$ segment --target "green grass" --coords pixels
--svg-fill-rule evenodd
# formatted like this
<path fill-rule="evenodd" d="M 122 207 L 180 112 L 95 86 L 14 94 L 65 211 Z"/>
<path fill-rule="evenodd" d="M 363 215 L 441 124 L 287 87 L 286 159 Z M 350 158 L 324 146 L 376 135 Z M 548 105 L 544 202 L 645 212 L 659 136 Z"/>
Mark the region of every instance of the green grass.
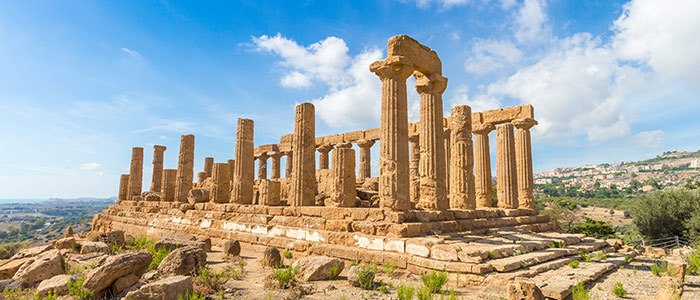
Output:
<path fill-rule="evenodd" d="M 184 295 L 178 295 L 178 300 L 205 300 L 207 299 L 206 296 L 197 292 L 189 292 Z"/>
<path fill-rule="evenodd" d="M 361 288 L 368 290 L 374 289 L 375 285 L 374 281 L 377 270 L 376 265 L 367 265 L 360 267 L 357 271 L 358 281 Z"/>
<path fill-rule="evenodd" d="M 275 281 L 276 279 L 278 283 L 280 288 L 288 288 L 292 286 L 294 282 L 293 281 L 294 277 L 296 273 L 296 270 L 290 266 L 286 268 L 280 268 L 275 270 L 274 275 Z"/>
<path fill-rule="evenodd" d="M 620 298 L 626 296 L 627 294 L 627 292 L 621 282 L 616 282 L 613 287 L 612 291 L 613 295 Z"/>
<path fill-rule="evenodd" d="M 75 280 L 68 281 L 67 285 L 70 295 L 77 299 L 82 300 L 92 300 L 94 296 L 94 292 L 90 290 L 83 288 L 84 278 L 80 277 Z"/>
<path fill-rule="evenodd" d="M 415 292 L 415 290 L 412 286 L 404 285 L 400 285 L 397 289 L 397 296 L 398 300 L 410 300 L 412 299 Z"/>
<path fill-rule="evenodd" d="M 568 263 L 568 267 L 569 266 L 572 268 L 578 268 L 579 264 L 580 264 L 579 260 L 572 260 L 572 261 Z"/>
<path fill-rule="evenodd" d="M 393 276 L 398 268 L 399 267 L 395 264 L 391 263 L 384 263 L 382 266 L 383 272 L 389 276 Z"/>
<path fill-rule="evenodd" d="M 579 283 L 573 288 L 572 293 L 572 300 L 589 300 L 590 296 L 589 292 L 585 287 L 583 283 Z"/>
<path fill-rule="evenodd" d="M 667 272 L 667 263 L 665 262 L 661 262 L 663 263 L 656 263 L 650 267 L 650 272 L 651 270 L 652 274 L 658 277 L 660 277 Z"/>
<path fill-rule="evenodd" d="M 434 294 L 431 290 L 431 289 L 426 286 L 422 286 L 418 291 L 416 294 L 418 300 L 432 300 L 433 294 Z"/>
<path fill-rule="evenodd" d="M 421 280 L 424 286 L 428 288 L 432 293 L 440 293 L 443 287 L 446 283 L 448 279 L 448 274 L 445 272 L 433 272 L 426 274 L 421 275 Z"/>

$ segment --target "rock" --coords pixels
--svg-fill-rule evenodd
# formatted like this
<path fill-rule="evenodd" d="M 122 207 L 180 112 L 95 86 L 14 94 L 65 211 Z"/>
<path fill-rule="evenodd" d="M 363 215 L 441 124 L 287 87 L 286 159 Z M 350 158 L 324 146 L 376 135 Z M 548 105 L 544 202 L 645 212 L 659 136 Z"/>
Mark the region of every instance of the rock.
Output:
<path fill-rule="evenodd" d="M 338 259 L 325 256 L 308 256 L 295 261 L 292 265 L 293 268 L 297 270 L 296 276 L 304 282 L 312 281 L 327 280 L 331 280 L 336 278 L 344 268 L 344 262 Z"/>
<path fill-rule="evenodd" d="M 189 204 L 203 203 L 209 201 L 210 194 L 209 190 L 205 189 L 198 188 L 194 188 L 189 191 L 187 198 Z"/>
<path fill-rule="evenodd" d="M 46 245 L 23 249 L 21 250 L 11 257 L 11 259 L 14 259 L 30 257 L 38 255 L 49 250 L 53 248 L 54 247 L 50 244 Z"/>
<path fill-rule="evenodd" d="M 94 242 L 86 241 L 84 242 L 83 242 L 80 248 L 80 252 L 81 254 L 94 253 L 96 252 L 101 253 L 109 253 L 109 247 L 106 243 L 102 242 Z"/>
<path fill-rule="evenodd" d="M 94 292 L 98 293 L 111 286 L 114 282 L 120 278 L 133 273 L 139 277 L 147 270 L 149 265 L 152 260 L 152 254 L 144 252 L 138 253 L 128 253 L 112 256 L 106 259 L 104 263 L 91 271 L 86 275 L 83 287 Z"/>
<path fill-rule="evenodd" d="M 685 275 L 687 267 L 687 263 L 681 258 L 673 258 L 667 260 L 667 274 L 671 277 L 675 278 L 683 282 L 685 281 Z"/>
<path fill-rule="evenodd" d="M 200 269 L 206 265 L 207 254 L 202 248 L 190 246 L 186 246 L 175 250 L 163 259 L 158 268 L 158 274 L 162 277 L 174 275 L 197 275 Z"/>
<path fill-rule="evenodd" d="M 152 270 L 147 272 L 142 276 L 143 280 L 147 281 L 151 281 L 157 278 L 158 274 L 156 270 Z"/>
<path fill-rule="evenodd" d="M 349 283 L 353 286 L 358 287 L 360 286 L 360 282 L 359 278 L 358 273 L 361 269 L 362 268 L 358 265 L 354 265 L 349 268 L 347 272 L 347 278 Z M 375 274 L 373 269 L 366 270 L 372 274 L 368 277 L 374 278 Z"/>
<path fill-rule="evenodd" d="M 240 242 L 238 241 L 229 241 L 231 240 L 224 242 L 223 247 L 223 252 L 226 256 L 231 257 L 235 257 L 240 255 L 241 248 L 240 246 Z"/>
<path fill-rule="evenodd" d="M 68 226 L 67 228 L 66 226 L 64 233 L 64 237 L 72 237 L 74 235 L 74 231 L 72 226 Z"/>
<path fill-rule="evenodd" d="M 26 261 L 30 259 L 29 257 L 25 257 L 27 258 L 22 258 L 12 259 L 0 266 L 0 280 L 2 280 L 12 278 L 17 271 Z"/>
<path fill-rule="evenodd" d="M 267 247 L 264 252 L 263 255 L 262 265 L 265 267 L 271 267 L 275 268 L 281 266 L 281 257 L 280 253 L 278 249 L 273 247 Z"/>
<path fill-rule="evenodd" d="M 178 299 L 179 296 L 189 293 L 193 290 L 192 277 L 188 276 L 173 276 L 148 284 L 141 286 L 138 290 L 127 293 L 123 300 L 165 300 Z"/>
<path fill-rule="evenodd" d="M 679 280 L 675 278 L 665 276 L 660 278 L 659 289 L 655 297 L 656 300 L 682 299 L 681 298 L 683 291 L 683 283 Z"/>
<path fill-rule="evenodd" d="M 42 296 L 47 295 L 50 291 L 54 291 L 55 295 L 60 296 L 68 294 L 69 291 L 67 285 L 69 281 L 75 280 L 74 276 L 65 274 L 61 274 L 42 281 L 39 284 L 37 288 L 37 293 Z"/>
<path fill-rule="evenodd" d="M 28 259 L 18 270 L 13 277 L 14 280 L 20 283 L 25 287 L 31 287 L 42 281 L 64 273 L 63 257 L 58 250 L 54 249 L 32 258 Z"/>
<path fill-rule="evenodd" d="M 112 231 L 100 234 L 100 238 L 99 236 L 100 241 L 105 243 L 109 245 L 123 245 L 125 242 L 124 231 L 118 230 L 116 231 Z"/>
<path fill-rule="evenodd" d="M 203 243 L 204 245 L 204 250 L 208 252 L 212 251 L 211 250 L 212 245 L 211 238 L 207 237 L 198 237 L 196 240 L 197 243 Z"/>
<path fill-rule="evenodd" d="M 520 279 L 516 279 L 509 282 L 507 286 L 507 300 L 543 300 L 545 299 L 541 291 L 533 281 Z"/>
<path fill-rule="evenodd" d="M 10 278 L 11 279 L 6 279 L 0 280 L 0 291 L 9 290 L 17 290 L 22 288 L 21 284 Z"/>
<path fill-rule="evenodd" d="M 619 250 L 624 244 L 624 243 L 621 239 L 609 238 L 611 239 L 606 239 L 606 243 L 615 251 Z"/>
<path fill-rule="evenodd" d="M 663 248 L 659 248 L 648 246 L 647 245 L 644 249 L 644 251 L 645 255 L 654 258 L 660 258 L 666 255 L 666 253 L 664 249 Z"/>
<path fill-rule="evenodd" d="M 76 239 L 73 237 L 67 237 L 60 239 L 56 240 L 53 242 L 53 246 L 55 249 L 64 250 L 64 249 L 74 251 L 77 247 Z"/>
<path fill-rule="evenodd" d="M 137 283 L 140 277 L 135 274 L 131 273 L 118 279 L 112 284 L 111 289 L 113 294 L 116 295 L 130 287 L 136 283 Z"/>
<path fill-rule="evenodd" d="M 161 200 L 161 198 L 159 194 L 154 192 L 145 192 L 142 196 L 145 201 L 150 201 L 157 202 Z"/>

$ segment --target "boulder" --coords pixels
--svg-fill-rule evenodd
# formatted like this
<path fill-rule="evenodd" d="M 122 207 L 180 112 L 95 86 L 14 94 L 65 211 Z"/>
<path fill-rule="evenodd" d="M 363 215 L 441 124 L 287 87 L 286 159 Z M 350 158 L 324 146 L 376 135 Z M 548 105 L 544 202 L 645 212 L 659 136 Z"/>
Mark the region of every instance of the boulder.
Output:
<path fill-rule="evenodd" d="M 644 249 L 644 251 L 645 255 L 654 258 L 660 258 L 666 255 L 665 249 L 661 248 L 654 247 L 648 246 L 647 245 Z"/>
<path fill-rule="evenodd" d="M 21 284 L 10 278 L 11 279 L 6 279 L 0 280 L 0 291 L 9 290 L 17 290 L 22 288 Z"/>
<path fill-rule="evenodd" d="M 102 233 L 100 234 L 99 239 L 100 241 L 105 243 L 109 245 L 122 245 L 126 242 L 125 241 L 124 231 L 119 230 L 113 231 Z"/>
<path fill-rule="evenodd" d="M 358 265 L 354 265 L 349 268 L 347 272 L 347 277 L 349 284 L 356 287 L 360 287 L 360 282 L 358 274 L 360 270 L 362 267 Z M 366 271 L 371 273 L 372 274 L 368 277 L 374 278 L 375 274 L 373 269 L 369 269 Z"/>
<path fill-rule="evenodd" d="M 156 202 L 161 200 L 161 198 L 159 194 L 154 192 L 145 192 L 142 196 L 145 201 L 151 201 Z"/>
<path fill-rule="evenodd" d="M 66 295 L 69 291 L 67 285 L 70 281 L 75 280 L 75 276 L 65 274 L 61 274 L 42 281 L 39 284 L 37 288 L 37 293 L 42 296 L 47 295 L 51 290 L 58 296 Z"/>
<path fill-rule="evenodd" d="M 109 247 L 106 243 L 102 242 L 96 242 L 86 241 L 81 244 L 80 251 L 81 254 L 94 253 L 109 253 Z"/>
<path fill-rule="evenodd" d="M 48 245 L 44 245 L 30 248 L 23 249 L 19 251 L 14 255 L 10 258 L 13 259 L 17 259 L 22 258 L 31 257 L 35 256 L 52 249 L 54 247 L 50 244 L 46 244 Z"/>
<path fill-rule="evenodd" d="M 241 248 L 240 246 L 240 242 L 238 241 L 231 241 L 229 240 L 224 242 L 223 247 L 223 252 L 226 256 L 231 257 L 235 257 L 240 255 Z"/>
<path fill-rule="evenodd" d="M 194 241 L 200 244 L 202 244 L 203 243 L 205 251 L 210 252 L 212 247 L 212 245 L 211 238 L 203 236 L 204 237 L 196 237 L 198 238 Z"/>
<path fill-rule="evenodd" d="M 263 255 L 262 265 L 265 267 L 271 267 L 276 268 L 280 266 L 281 266 L 281 257 L 280 253 L 278 249 L 273 247 L 267 247 L 264 252 Z"/>
<path fill-rule="evenodd" d="M 116 295 L 120 293 L 133 285 L 137 283 L 140 277 L 135 274 L 131 273 L 118 279 L 112 284 L 111 289 L 113 294 Z"/>
<path fill-rule="evenodd" d="M 68 237 L 60 239 L 54 241 L 52 246 L 56 249 L 63 250 L 69 250 L 73 251 L 78 248 L 77 247 L 76 239 L 73 237 Z"/>
<path fill-rule="evenodd" d="M 683 292 L 683 283 L 678 279 L 671 277 L 663 276 L 665 277 L 661 277 L 659 285 L 659 289 L 654 299 L 659 300 L 677 299 L 681 299 Z"/>
<path fill-rule="evenodd" d="M 158 268 L 158 274 L 162 277 L 174 275 L 197 275 L 200 269 L 206 265 L 207 254 L 202 248 L 190 246 L 180 248 L 176 249 L 163 259 Z"/>
<path fill-rule="evenodd" d="M 675 257 L 667 260 L 667 274 L 671 277 L 675 278 L 683 282 L 685 281 L 685 277 L 686 271 L 688 265 L 683 259 L 678 257 Z"/>
<path fill-rule="evenodd" d="M 193 289 L 192 277 L 188 276 L 183 276 L 174 276 L 162 279 L 152 283 L 141 286 L 138 290 L 132 291 L 126 294 L 123 300 L 165 300 L 178 299 L 180 295 L 184 295 L 191 292 Z"/>
<path fill-rule="evenodd" d="M 302 281 L 306 282 L 310 281 L 331 280 L 336 278 L 344 268 L 344 262 L 338 259 L 325 256 L 308 256 L 295 261 L 291 266 L 297 271 L 296 276 Z"/>
<path fill-rule="evenodd" d="M 12 278 L 26 287 L 31 287 L 42 281 L 64 273 L 63 257 L 59 251 L 59 250 L 54 249 L 27 260 L 17 271 Z"/>
<path fill-rule="evenodd" d="M 516 279 L 509 282 L 507 286 L 507 300 L 543 300 L 545 299 L 541 291 L 533 281 L 521 279 Z"/>
<path fill-rule="evenodd" d="M 86 276 L 82 287 L 97 293 L 109 287 L 120 278 L 134 273 L 139 278 L 147 269 L 152 260 L 152 254 L 144 252 L 138 253 L 126 253 L 109 257 L 98 267 L 89 272 Z"/>
<path fill-rule="evenodd" d="M 67 228 L 66 226 L 64 233 L 64 237 L 72 237 L 74 235 L 74 231 L 72 226 L 68 226 Z"/>
<path fill-rule="evenodd" d="M 210 194 L 209 190 L 200 188 L 194 188 L 189 191 L 187 199 L 190 205 L 191 204 L 202 203 L 210 201 L 209 200 Z"/>
<path fill-rule="evenodd" d="M 30 259 L 30 257 L 25 257 L 27 258 L 20 258 L 12 259 L 6 262 L 1 266 L 0 267 L 0 280 L 2 280 L 12 278 L 17 271 L 26 261 Z"/>

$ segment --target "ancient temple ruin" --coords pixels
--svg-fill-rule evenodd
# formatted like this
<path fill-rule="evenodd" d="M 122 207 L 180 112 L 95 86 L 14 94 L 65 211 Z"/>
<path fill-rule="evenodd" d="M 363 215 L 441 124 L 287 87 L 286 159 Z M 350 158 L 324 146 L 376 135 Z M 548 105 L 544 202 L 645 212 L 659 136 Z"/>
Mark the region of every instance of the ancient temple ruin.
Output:
<path fill-rule="evenodd" d="M 528 250 L 546 249 L 554 240 L 573 245 L 584 241 L 581 237 L 535 234 L 553 229 L 547 217 L 536 214 L 533 193 L 533 168 L 530 131 L 537 123 L 532 105 L 524 105 L 478 112 L 465 105 L 453 107 L 449 116 L 443 116 L 443 95 L 448 83 L 436 52 L 405 35 L 389 38 L 387 58 L 368 66 L 382 83 L 380 127 L 326 136 L 315 135 L 315 107 L 310 103 L 298 104 L 290 134 L 281 136 L 278 144 L 254 145 L 254 120 L 238 119 L 235 149 L 230 149 L 234 159 L 218 162 L 206 157 L 204 168 L 194 179 L 194 135 L 182 135 L 176 170 L 163 169 L 163 146 L 154 146 L 153 174 L 149 190 L 142 193 L 143 148 L 133 148 L 130 172 L 121 176 L 118 202 L 94 219 L 94 230 L 122 230 L 131 234 L 158 235 L 176 231 L 211 237 L 214 243 L 232 239 L 246 243 L 272 246 L 306 254 L 321 254 L 359 262 L 390 263 L 417 273 L 426 270 L 444 270 L 460 276 L 462 282 L 481 282 L 489 273 L 514 271 L 510 263 L 496 261 L 507 257 L 500 252 L 492 255 L 490 245 Z M 407 79 L 414 75 L 420 99 L 420 121 L 415 123 L 408 122 Z M 492 165 L 489 137 L 496 137 L 496 202 L 492 200 Z M 513 244 L 492 243 L 483 234 L 496 231 L 513 233 Z M 582 243 L 581 250 L 592 251 L 601 245 Z M 379 157 L 371 157 L 372 147 L 379 147 Z M 532 238 L 532 243 L 522 246 L 523 236 Z M 376 159 L 380 170 L 373 172 L 372 161 Z M 282 173 L 282 159 L 286 167 Z"/>

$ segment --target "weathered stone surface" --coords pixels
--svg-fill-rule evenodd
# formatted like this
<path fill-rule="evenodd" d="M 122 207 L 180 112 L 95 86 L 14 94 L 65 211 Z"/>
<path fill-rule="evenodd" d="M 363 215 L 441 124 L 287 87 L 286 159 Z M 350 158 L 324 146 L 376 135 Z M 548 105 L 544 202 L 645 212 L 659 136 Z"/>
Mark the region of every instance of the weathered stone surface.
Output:
<path fill-rule="evenodd" d="M 271 159 L 271 168 L 270 166 L 271 171 L 270 178 L 273 179 L 279 179 L 281 174 L 281 158 L 283 154 L 282 152 L 278 151 L 270 151 L 266 153 Z"/>
<path fill-rule="evenodd" d="M 177 170 L 174 197 L 174 201 L 183 203 L 188 202 L 188 195 L 190 190 L 192 189 L 194 172 L 194 157 L 195 139 L 194 135 L 189 134 L 181 136 Z"/>
<path fill-rule="evenodd" d="M 533 281 L 528 280 L 516 279 L 517 280 L 510 281 L 507 286 L 507 294 L 508 300 L 543 300 L 545 299 L 541 291 Z"/>
<path fill-rule="evenodd" d="M 335 147 L 331 144 L 325 144 L 320 146 L 316 149 L 319 153 L 319 164 L 318 169 L 324 170 L 325 169 L 329 169 L 329 152 Z"/>
<path fill-rule="evenodd" d="M 2 280 L 12 278 L 19 268 L 26 262 L 30 259 L 30 257 L 26 257 L 24 258 L 15 258 L 3 263 L 0 267 L 0 280 Z"/>
<path fill-rule="evenodd" d="M 99 239 L 102 242 L 107 244 L 118 245 L 122 245 L 126 242 L 125 241 L 124 231 L 120 230 L 116 230 L 107 232 L 100 234 Z"/>
<path fill-rule="evenodd" d="M 232 189 L 230 198 L 232 203 L 247 204 L 251 204 L 253 200 L 254 170 L 254 151 L 253 147 L 254 127 L 254 120 L 238 118 L 236 140 L 235 160 L 232 184 Z"/>
<path fill-rule="evenodd" d="M 130 174 L 121 174 L 120 177 L 119 185 L 118 198 L 120 200 L 124 200 L 128 199 L 129 176 L 129 175 Z"/>
<path fill-rule="evenodd" d="M 14 280 L 21 283 L 24 287 L 31 287 L 44 280 L 64 273 L 63 258 L 60 252 L 54 249 L 27 260 L 16 272 L 13 277 Z"/>
<path fill-rule="evenodd" d="M 266 179 L 260 181 L 259 190 L 259 204 L 262 205 L 275 206 L 281 204 L 281 182 L 272 180 Z"/>
<path fill-rule="evenodd" d="M 94 252 L 107 253 L 109 252 L 109 248 L 107 244 L 103 242 L 97 242 L 85 241 L 81 243 L 80 252 L 81 254 L 94 253 Z"/>
<path fill-rule="evenodd" d="M 116 295 L 127 289 L 137 283 L 140 277 L 135 274 L 131 273 L 118 279 L 112 284 L 111 289 L 112 293 Z"/>
<path fill-rule="evenodd" d="M 72 251 L 76 249 L 77 249 L 77 245 L 76 240 L 74 237 L 68 237 L 60 239 L 54 241 L 52 246 L 56 249 L 62 250 L 63 249 L 67 249 Z"/>
<path fill-rule="evenodd" d="M 363 180 L 367 178 L 372 178 L 371 171 L 371 148 L 375 142 L 374 140 L 360 140 L 356 143 L 359 149 L 359 179 Z"/>
<path fill-rule="evenodd" d="M 161 200 L 159 193 L 151 192 L 144 192 L 142 195 L 142 199 L 145 201 L 151 201 L 156 202 Z"/>
<path fill-rule="evenodd" d="M 275 268 L 281 266 L 281 257 L 280 253 L 278 249 L 273 247 L 267 247 L 264 252 L 263 254 L 262 265 L 265 267 L 270 267 Z"/>
<path fill-rule="evenodd" d="M 681 299 L 683 292 L 683 282 L 676 278 L 672 277 L 667 277 L 665 276 L 660 278 L 659 288 L 657 293 L 654 299 L 658 300 Z"/>
<path fill-rule="evenodd" d="M 357 197 L 355 171 L 355 152 L 353 149 L 345 147 L 337 147 L 333 152 L 332 156 L 333 160 L 331 172 L 331 183 L 330 196 L 325 203 L 326 206 L 346 207 L 354 207 L 356 198 Z"/>
<path fill-rule="evenodd" d="M 162 277 L 176 275 L 197 275 L 201 268 L 206 265 L 206 261 L 207 255 L 205 250 L 197 247 L 187 246 L 176 249 L 163 259 L 158 268 L 158 274 Z"/>
<path fill-rule="evenodd" d="M 153 150 L 153 156 L 152 165 L 153 163 L 152 177 L 149 191 L 156 193 L 160 193 L 162 189 L 163 175 L 164 152 L 166 149 L 166 147 L 161 145 L 154 145 Z"/>
<path fill-rule="evenodd" d="M 178 297 L 190 293 L 193 289 L 192 277 L 188 276 L 173 276 L 171 277 L 165 278 L 152 283 L 141 286 L 138 290 L 127 293 L 123 300 L 165 300 L 178 299 Z"/>
<path fill-rule="evenodd" d="M 187 201 L 191 204 L 201 203 L 208 202 L 210 197 L 210 191 L 206 189 L 196 188 L 192 189 L 189 190 L 187 197 Z"/>
<path fill-rule="evenodd" d="M 64 233 L 64 237 L 72 237 L 74 235 L 74 231 L 72 226 L 67 226 L 65 229 Z"/>
<path fill-rule="evenodd" d="M 491 207 L 492 183 L 489 143 L 489 138 L 488 134 L 496 128 L 492 124 L 486 123 L 472 128 L 474 135 L 474 148 L 475 184 L 476 208 Z"/>
<path fill-rule="evenodd" d="M 450 208 L 457 209 L 476 209 L 474 167 L 474 159 L 471 128 L 471 108 L 465 105 L 452 107 L 450 122 L 451 143 L 450 176 Z"/>
<path fill-rule="evenodd" d="M 298 278 L 305 282 L 309 281 L 330 280 L 335 279 L 344 267 L 344 262 L 338 259 L 325 256 L 308 256 L 297 260 L 292 264 L 292 268 L 296 269 Z"/>
<path fill-rule="evenodd" d="M 675 278 L 683 282 L 685 281 L 685 277 L 686 271 L 688 265 L 681 257 L 675 257 L 670 259 L 666 260 L 667 264 L 667 270 L 668 276 Z"/>
<path fill-rule="evenodd" d="M 445 142 L 443 123 L 442 94 L 447 86 L 447 79 L 437 74 L 424 75 L 416 72 L 416 88 L 420 95 L 420 133 L 419 137 L 420 151 L 420 162 L 419 169 L 420 179 L 419 200 L 416 207 L 427 210 L 443 210 L 448 208 L 446 189 Z"/>
<path fill-rule="evenodd" d="M 516 129 L 515 134 L 515 149 L 517 176 L 518 203 L 520 208 L 535 209 L 534 195 L 533 193 L 534 187 L 533 168 L 530 129 L 538 123 L 533 119 L 517 119 L 511 122 Z"/>
<path fill-rule="evenodd" d="M 74 276 L 66 274 L 60 274 L 62 275 L 57 275 L 45 280 L 41 281 L 37 287 L 37 294 L 44 296 L 53 291 L 54 295 L 60 296 L 68 294 L 69 291 L 67 286 L 68 282 L 69 282 L 75 279 Z"/>
<path fill-rule="evenodd" d="M 213 177 L 212 176 L 213 172 L 214 158 L 212 157 L 205 157 L 203 172 L 205 173 L 206 177 L 207 178 Z"/>
<path fill-rule="evenodd" d="M 358 274 L 362 267 L 359 265 L 354 265 L 349 268 L 347 272 L 347 276 L 348 282 L 353 286 L 358 287 L 360 286 L 360 282 Z M 373 274 L 369 276 L 374 278 L 374 271 L 373 269 L 369 269 L 366 271 L 371 273 Z"/>
<path fill-rule="evenodd" d="M 498 208 L 513 209 L 518 208 L 517 180 L 514 136 L 513 131 L 513 125 L 508 123 L 497 126 L 497 176 Z"/>
<path fill-rule="evenodd" d="M 293 160 L 293 175 L 291 180 L 290 195 L 288 202 L 290 206 L 309 206 L 314 205 L 316 192 L 315 141 L 315 109 L 312 103 L 303 103 L 296 106 L 295 125 L 294 133 L 292 142 Z"/>
<path fill-rule="evenodd" d="M 213 182 L 211 188 L 210 198 L 211 202 L 218 203 L 228 203 L 230 195 L 230 184 L 231 178 L 229 178 L 232 170 L 229 170 L 229 163 L 216 163 L 213 168 L 212 178 Z"/>
<path fill-rule="evenodd" d="M 87 274 L 83 283 L 83 287 L 87 289 L 98 293 L 103 290 L 110 287 L 114 282 L 120 278 L 130 274 L 134 274 L 139 277 L 147 270 L 153 256 L 149 253 L 139 252 L 141 253 L 128 253 L 112 256 L 108 258 L 99 266 L 92 270 Z"/>
<path fill-rule="evenodd" d="M 161 195 L 161 201 L 173 202 L 175 198 L 175 192 L 177 173 L 177 169 L 163 169 L 163 179 Z"/>
<path fill-rule="evenodd" d="M 239 241 L 231 241 L 229 240 L 224 242 L 223 247 L 223 252 L 226 256 L 231 257 L 235 257 L 240 255 L 241 248 L 240 243 Z"/>
<path fill-rule="evenodd" d="M 267 179 L 267 159 L 270 157 L 265 153 L 261 153 L 255 156 L 258 162 L 258 167 L 257 178 L 260 180 Z"/>
<path fill-rule="evenodd" d="M 143 164 L 143 159 L 144 149 L 140 147 L 133 147 L 132 152 L 131 163 L 130 168 L 127 199 L 134 199 L 134 197 L 140 196 L 142 191 Z"/>

